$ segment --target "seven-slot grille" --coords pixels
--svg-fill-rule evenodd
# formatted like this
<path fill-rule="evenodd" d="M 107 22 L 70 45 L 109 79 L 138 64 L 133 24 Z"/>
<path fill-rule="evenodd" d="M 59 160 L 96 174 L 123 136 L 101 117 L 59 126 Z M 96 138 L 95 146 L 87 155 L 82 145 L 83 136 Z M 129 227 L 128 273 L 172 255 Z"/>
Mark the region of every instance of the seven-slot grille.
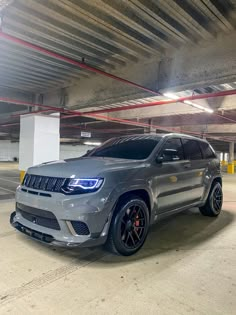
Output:
<path fill-rule="evenodd" d="M 29 188 L 42 190 L 45 191 L 60 192 L 63 185 L 65 184 L 66 178 L 51 177 L 45 176 L 36 175 L 26 174 L 24 178 L 24 180 L 22 184 L 23 185 Z"/>

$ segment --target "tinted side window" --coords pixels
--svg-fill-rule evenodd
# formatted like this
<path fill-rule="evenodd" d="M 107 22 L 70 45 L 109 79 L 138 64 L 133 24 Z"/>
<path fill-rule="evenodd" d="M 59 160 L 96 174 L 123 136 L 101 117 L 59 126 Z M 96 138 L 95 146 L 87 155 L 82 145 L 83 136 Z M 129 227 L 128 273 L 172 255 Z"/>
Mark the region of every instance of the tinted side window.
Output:
<path fill-rule="evenodd" d="M 182 144 L 180 139 L 174 138 L 176 139 L 169 139 L 164 145 L 162 150 L 161 157 L 163 158 L 163 162 L 184 160 L 184 156 Z"/>
<path fill-rule="evenodd" d="M 133 137 L 127 137 L 116 138 L 111 140 L 102 146 L 92 151 L 88 156 L 105 157 L 125 159 L 135 159 L 139 160 L 146 159 L 152 152 L 160 140 L 157 138 L 153 138 L 149 136 L 140 138 L 138 135 Z"/>
<path fill-rule="evenodd" d="M 216 158 L 216 156 L 214 152 L 208 143 L 202 142 L 200 142 L 201 149 L 203 153 L 204 158 L 207 159 L 211 159 Z"/>
<path fill-rule="evenodd" d="M 183 139 L 183 144 L 185 156 L 186 159 L 193 160 L 197 160 L 202 159 L 202 155 L 198 141 L 194 140 Z"/>

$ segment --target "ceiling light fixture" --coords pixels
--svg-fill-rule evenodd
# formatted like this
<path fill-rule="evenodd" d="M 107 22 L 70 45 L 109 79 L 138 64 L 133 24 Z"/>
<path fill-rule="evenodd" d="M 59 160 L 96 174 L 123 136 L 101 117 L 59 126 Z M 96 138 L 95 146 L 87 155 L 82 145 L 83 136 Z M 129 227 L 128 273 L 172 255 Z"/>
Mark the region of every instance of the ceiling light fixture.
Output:
<path fill-rule="evenodd" d="M 213 110 L 209 108 L 207 108 L 201 105 L 194 103 L 190 101 L 186 100 L 187 101 L 183 101 L 184 103 L 194 107 L 202 110 L 209 113 L 213 113 Z M 171 99 L 175 100 L 176 98 L 176 100 L 180 97 L 176 95 L 170 92 L 171 93 L 167 92 L 169 93 L 164 93 L 163 95 L 168 98 Z"/>
<path fill-rule="evenodd" d="M 194 107 L 200 109 L 209 113 L 213 113 L 213 110 L 209 108 L 207 108 L 203 106 L 192 102 L 187 100 L 188 101 L 185 101 L 183 102 Z"/>
<path fill-rule="evenodd" d="M 84 145 L 97 146 L 99 146 L 103 143 L 99 142 L 93 142 L 88 141 L 84 142 Z"/>
<path fill-rule="evenodd" d="M 164 93 L 163 95 L 168 98 L 173 99 L 177 99 L 180 97 L 176 95 L 170 92 L 171 93 L 167 92 L 169 93 Z"/>

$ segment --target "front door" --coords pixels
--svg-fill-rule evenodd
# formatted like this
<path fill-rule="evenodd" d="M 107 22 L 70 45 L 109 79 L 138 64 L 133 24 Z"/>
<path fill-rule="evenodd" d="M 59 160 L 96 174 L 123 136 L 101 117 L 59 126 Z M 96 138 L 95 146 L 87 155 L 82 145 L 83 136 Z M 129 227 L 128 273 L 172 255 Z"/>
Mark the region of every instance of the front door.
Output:
<path fill-rule="evenodd" d="M 161 213 L 183 207 L 184 206 L 190 203 L 191 197 L 188 193 L 189 189 L 189 183 L 191 168 L 191 164 L 189 160 L 185 160 L 183 148 L 182 143 L 180 138 L 173 138 L 166 141 L 162 149 L 155 167 L 154 184 L 155 186 L 153 190 L 156 194 L 156 198 L 158 213 Z"/>

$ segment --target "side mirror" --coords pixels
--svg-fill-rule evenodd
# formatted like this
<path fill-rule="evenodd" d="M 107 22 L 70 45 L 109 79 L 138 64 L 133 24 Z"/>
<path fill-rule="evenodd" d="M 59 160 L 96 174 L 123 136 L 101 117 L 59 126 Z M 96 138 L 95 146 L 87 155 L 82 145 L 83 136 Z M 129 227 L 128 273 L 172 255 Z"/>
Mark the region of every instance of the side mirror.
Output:
<path fill-rule="evenodd" d="M 179 161 L 180 159 L 178 155 L 178 154 L 177 150 L 173 149 L 165 149 L 160 157 L 156 158 L 159 160 L 159 163 L 166 162 L 172 162 Z"/>
<path fill-rule="evenodd" d="M 157 164 L 162 164 L 163 160 L 163 157 L 161 156 L 157 156 L 156 161 Z"/>

